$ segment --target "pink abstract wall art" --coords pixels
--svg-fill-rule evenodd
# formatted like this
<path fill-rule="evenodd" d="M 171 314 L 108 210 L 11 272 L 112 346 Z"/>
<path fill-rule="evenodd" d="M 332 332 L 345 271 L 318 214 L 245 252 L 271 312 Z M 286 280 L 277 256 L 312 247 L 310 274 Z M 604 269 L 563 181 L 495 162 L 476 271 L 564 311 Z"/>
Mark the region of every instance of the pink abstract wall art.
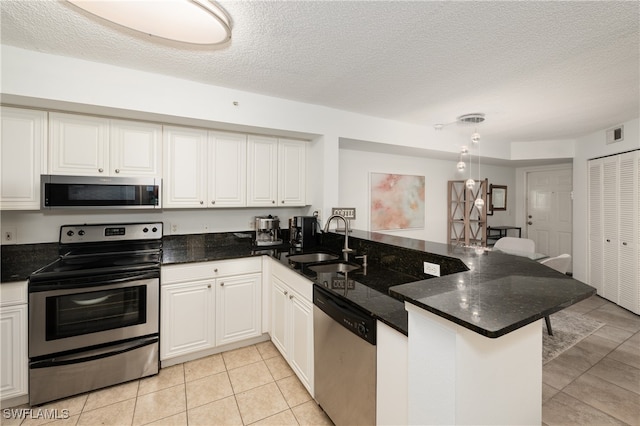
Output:
<path fill-rule="evenodd" d="M 377 173 L 371 173 L 370 178 L 371 197 L 370 226 L 370 231 L 384 230 L 424 228 L 425 220 L 425 176 L 419 176 Z"/>

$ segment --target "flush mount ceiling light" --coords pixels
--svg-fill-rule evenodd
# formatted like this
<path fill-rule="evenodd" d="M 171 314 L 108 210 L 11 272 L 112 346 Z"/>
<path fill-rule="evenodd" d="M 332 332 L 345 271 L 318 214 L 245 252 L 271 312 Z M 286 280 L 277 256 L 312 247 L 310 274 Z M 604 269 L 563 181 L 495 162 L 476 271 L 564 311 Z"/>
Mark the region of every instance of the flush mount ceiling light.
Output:
<path fill-rule="evenodd" d="M 103 19 L 148 35 L 161 38 L 185 43 L 201 45 L 215 45 L 227 42 L 231 37 L 230 18 L 217 4 L 209 0 L 88 0 L 66 0 L 71 4 Z"/>

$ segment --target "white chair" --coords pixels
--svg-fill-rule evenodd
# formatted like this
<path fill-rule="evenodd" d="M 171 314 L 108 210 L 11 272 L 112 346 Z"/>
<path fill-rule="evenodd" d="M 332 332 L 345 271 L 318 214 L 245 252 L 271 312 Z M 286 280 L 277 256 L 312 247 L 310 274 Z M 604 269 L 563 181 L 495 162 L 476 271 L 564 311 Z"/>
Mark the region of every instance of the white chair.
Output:
<path fill-rule="evenodd" d="M 533 253 L 535 252 L 535 242 L 531 239 L 512 237 L 501 237 L 494 245 L 494 249 L 509 253 L 510 252 Z"/>
<path fill-rule="evenodd" d="M 572 257 L 568 254 L 561 254 L 561 255 L 545 259 L 539 262 L 563 274 L 567 272 L 571 263 Z M 545 320 L 547 329 L 549 335 L 553 335 L 549 316 L 545 316 Z"/>

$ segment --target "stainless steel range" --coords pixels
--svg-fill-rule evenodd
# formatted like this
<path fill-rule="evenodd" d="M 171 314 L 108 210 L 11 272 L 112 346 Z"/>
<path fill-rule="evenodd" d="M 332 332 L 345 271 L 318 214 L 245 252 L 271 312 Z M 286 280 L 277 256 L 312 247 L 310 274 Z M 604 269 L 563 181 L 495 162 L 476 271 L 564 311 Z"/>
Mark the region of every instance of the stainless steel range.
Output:
<path fill-rule="evenodd" d="M 160 264 L 162 253 L 162 223 L 137 223 L 133 224 L 87 225 L 67 225 L 60 228 L 59 259 L 34 273 L 29 277 L 29 384 L 30 404 L 35 405 L 76 394 L 155 374 L 158 370 Z"/>

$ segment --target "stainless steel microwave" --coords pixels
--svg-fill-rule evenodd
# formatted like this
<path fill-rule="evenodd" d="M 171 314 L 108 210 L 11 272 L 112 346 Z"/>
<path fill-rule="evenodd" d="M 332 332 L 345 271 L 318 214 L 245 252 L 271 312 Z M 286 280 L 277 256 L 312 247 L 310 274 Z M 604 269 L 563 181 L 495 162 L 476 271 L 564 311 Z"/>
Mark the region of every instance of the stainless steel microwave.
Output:
<path fill-rule="evenodd" d="M 41 175 L 41 209 L 92 209 L 96 208 L 105 209 L 156 209 L 161 208 L 161 179 L 150 177 L 113 177 Z"/>

